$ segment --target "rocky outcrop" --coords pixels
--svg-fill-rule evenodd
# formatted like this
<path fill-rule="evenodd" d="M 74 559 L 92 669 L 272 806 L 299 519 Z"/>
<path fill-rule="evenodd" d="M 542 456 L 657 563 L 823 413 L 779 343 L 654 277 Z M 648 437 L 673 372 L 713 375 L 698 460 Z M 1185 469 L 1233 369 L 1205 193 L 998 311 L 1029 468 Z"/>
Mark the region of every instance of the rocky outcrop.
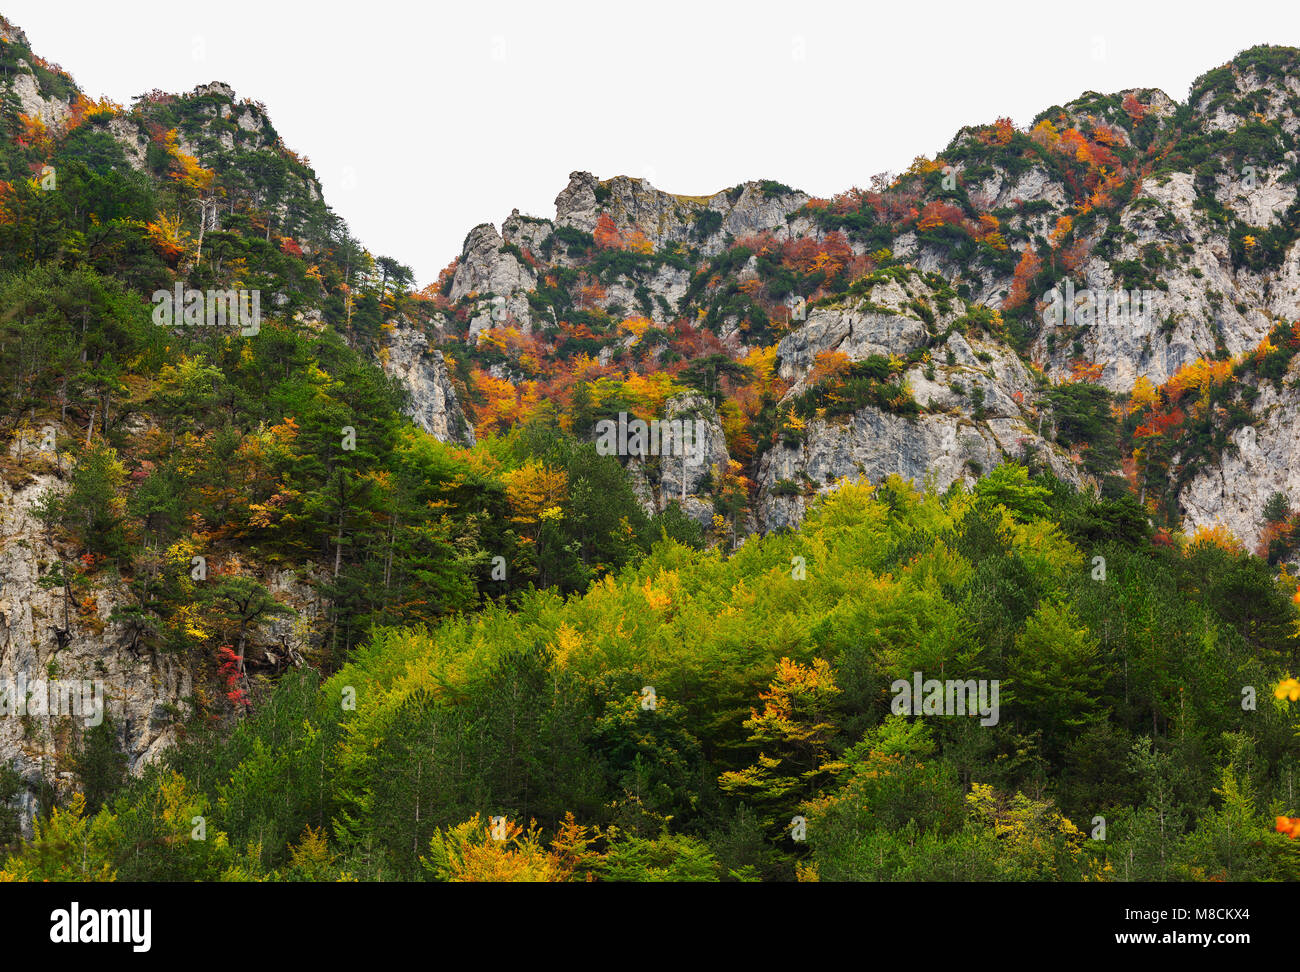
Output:
<path fill-rule="evenodd" d="M 990 418 L 976 422 L 964 414 L 927 414 L 913 419 L 868 407 L 856 413 L 845 423 L 814 419 L 807 427 L 805 441 L 793 449 L 779 443 L 764 455 L 759 471 L 760 499 L 756 511 L 757 527 L 764 532 L 798 526 L 813 496 L 835 490 L 841 480 L 880 482 L 892 475 L 942 491 L 956 481 L 972 487 L 979 475 L 1010 459 L 1023 458 L 1028 446 L 1052 456 L 1055 471 L 1069 481 L 1079 482 L 1079 475 L 1019 418 Z"/>
<path fill-rule="evenodd" d="M 16 770 L 25 785 L 19 796 L 20 822 L 29 836 L 41 793 L 50 787 L 60 800 L 75 786 L 71 767 L 89 729 L 106 724 L 130 774 L 138 775 L 174 743 L 180 726 L 192 716 L 191 701 L 199 692 L 215 692 L 211 665 L 149 645 L 127 619 L 136 602 L 126 584 L 114 573 L 97 569 L 74 587 L 60 582 L 61 564 L 72 570 L 74 552 L 46 532 L 35 511 L 44 500 L 68 490 L 67 458 L 44 450 L 43 435 L 30 433 L 15 438 L 0 474 L 0 762 Z M 250 628 L 244 650 L 250 672 L 263 674 L 302 664 L 329 606 L 313 590 L 313 578 L 287 568 L 261 568 L 234 555 L 208 561 L 210 579 L 232 567 L 261 581 L 286 611 Z M 14 690 L 24 686 L 25 712 L 15 711 Z"/>
<path fill-rule="evenodd" d="M 700 245 L 707 256 L 722 251 L 726 235 L 737 237 L 769 231 L 788 236 L 788 220 L 811 199 L 808 195 L 774 183 L 750 182 L 706 196 L 686 196 L 663 192 L 644 179 L 620 176 L 599 182 L 590 172 L 571 172 L 569 185 L 556 197 L 556 224 L 593 233 L 600 215 L 609 215 L 621 233 L 639 232 L 657 247 L 689 240 Z"/>
<path fill-rule="evenodd" d="M 52 571 L 64 555 L 49 540 L 31 508 L 47 495 L 67 488 L 53 472 L 33 474 L 11 469 L 7 481 L 0 479 L 0 693 L 24 680 L 33 698 L 43 694 L 30 688 L 36 681 L 46 684 L 45 706 L 29 704 L 25 716 L 13 711 L 13 699 L 0 717 L 0 760 L 14 768 L 26 785 L 20 797 L 21 822 L 28 833 L 43 784 L 64 795 L 73 782 L 68 760 L 95 719 L 92 697 L 100 696 L 103 720 L 110 725 L 130 772 L 138 773 L 174 741 L 177 723 L 184 717 L 193 688 L 191 674 L 176 657 L 157 652 L 131 651 L 125 627 L 109 619 L 113 611 L 130 601 L 123 585 L 106 579 L 74 597 L 61 583 L 51 583 Z M 76 713 L 52 712 L 48 689 L 52 684 L 91 686 L 90 692 L 78 693 L 88 704 Z M 13 456 L 22 448 L 32 455 L 38 442 L 16 443 Z"/>
<path fill-rule="evenodd" d="M 687 393 L 668 399 L 661 422 L 690 424 L 691 433 L 686 447 L 644 457 L 627 456 L 626 465 L 634 490 L 649 516 L 663 511 L 676 501 L 685 514 L 705 528 L 711 527 L 714 514 L 713 492 L 720 475 L 728 471 L 730 458 L 723 429 L 716 411 L 708 399 L 698 393 Z"/>
<path fill-rule="evenodd" d="M 1045 413 L 1037 401 L 1040 386 L 1013 350 L 1000 340 L 963 333 L 962 320 L 969 307 L 962 301 L 934 291 L 918 273 L 896 275 L 877 284 L 860 304 L 812 310 L 806 323 L 779 342 L 776 371 L 794 382 L 784 402 L 807 390 L 817 356 L 836 351 L 852 362 L 875 356 L 907 359 L 929 343 L 926 355 L 905 370 L 903 381 L 921 411 L 915 417 L 869 407 L 840 418 L 815 418 L 807 423 L 797 444 L 781 439 L 763 454 L 757 470 L 756 528 L 765 532 L 799 524 L 812 497 L 834 489 L 843 479 L 879 482 L 892 475 L 942 490 L 957 481 L 973 486 L 978 476 L 1006 460 L 1034 456 L 1064 480 L 1078 484 L 1084 479 L 1073 459 L 1040 433 Z"/>
<path fill-rule="evenodd" d="M 6 93 L 15 100 L 17 112 L 38 121 L 51 131 L 61 131 L 71 113 L 69 97 L 47 86 L 32 68 L 30 47 L 25 32 L 0 18 L 0 42 L 19 48 L 15 70 L 0 73 L 0 96 Z M 64 92 L 75 89 L 70 80 L 65 78 Z"/>
<path fill-rule="evenodd" d="M 602 182 L 589 172 L 575 172 L 557 197 L 554 221 L 512 212 L 498 232 L 492 224 L 477 225 L 467 235 L 448 296 L 452 304 L 468 298 L 468 339 L 474 341 L 484 329 L 509 325 L 525 331 L 557 323 L 554 307 L 539 313 L 527 296 L 538 284 L 538 272 L 533 264 L 540 253 L 556 267 L 582 266 L 586 259 L 569 255 L 567 246 L 555 239 L 556 228 L 592 233 L 602 215 L 608 215 L 626 239 L 640 233 L 656 250 L 684 242 L 711 256 L 723 251 L 731 238 L 770 231 L 782 239 L 791 236 L 790 219 L 811 197 L 775 184 L 751 182 L 705 197 L 675 195 L 656 189 L 644 180 L 620 176 Z M 603 294 L 591 297 L 592 305 L 617 316 L 641 314 L 663 323 L 671 320 L 690 283 L 689 270 L 664 264 L 636 277 L 618 276 L 603 281 Z"/>
<path fill-rule="evenodd" d="M 398 325 L 392 332 L 382 360 L 385 370 L 398 379 L 410 394 L 409 414 L 416 425 L 441 441 L 473 446 L 476 440 L 473 427 L 462 410 L 441 351 L 429 347 L 426 334 L 410 325 Z"/>
<path fill-rule="evenodd" d="M 802 380 L 814 365 L 819 354 L 836 351 L 845 354 L 850 361 L 862 360 L 872 355 L 908 354 L 925 344 L 932 331 L 908 304 L 924 301 L 931 312 L 935 328 L 943 330 L 965 311 L 965 303 L 949 301 L 943 308 L 933 299 L 935 294 L 916 271 L 883 279 L 874 285 L 865 299 L 824 307 L 818 306 L 807 312 L 806 322 L 783 338 L 777 346 L 777 372 L 783 378 L 796 380 L 796 390 L 802 390 Z"/>
<path fill-rule="evenodd" d="M 1161 385 L 1181 368 L 1200 357 L 1214 357 L 1220 345 L 1228 354 L 1239 354 L 1254 347 L 1270 331 L 1273 316 L 1300 314 L 1300 294 L 1284 277 L 1276 280 L 1231 266 L 1229 242 L 1223 229 L 1198 206 L 1194 176 L 1180 171 L 1144 182 L 1142 195 L 1126 206 L 1118 218 L 1125 238 L 1110 258 L 1094 257 L 1082 267 L 1085 287 L 1095 294 L 1112 294 L 1126 286 L 1115 271 L 1116 261 L 1140 262 L 1146 252 L 1179 253 L 1178 259 L 1169 259 L 1147 289 L 1155 298 L 1155 319 L 1121 325 L 1099 324 L 1069 328 L 1044 327 L 1033 349 L 1050 375 L 1061 378 L 1070 376 L 1072 361 L 1079 358 L 1102 365 L 1100 382 L 1115 392 L 1127 392 L 1139 376 Z"/>
<path fill-rule="evenodd" d="M 22 114 L 40 120 L 48 129 L 59 130 L 67 120 L 70 110 L 67 103 L 56 98 L 44 96 L 33 73 L 19 73 L 14 75 L 10 83 L 10 89 L 16 97 Z M 24 62 L 20 62 L 20 66 L 26 66 Z"/>
<path fill-rule="evenodd" d="M 1185 531 L 1190 533 L 1201 527 L 1223 526 L 1250 549 L 1255 549 L 1263 533 L 1265 504 L 1274 493 L 1284 494 L 1292 510 L 1300 508 L 1300 411 L 1300 390 L 1291 385 L 1300 375 L 1300 367 L 1293 367 L 1280 391 L 1270 382 L 1263 383 L 1253 407 L 1256 424 L 1243 426 L 1232 432 L 1224 452 L 1202 467 L 1178 496 Z"/>
<path fill-rule="evenodd" d="M 471 340 L 483 330 L 496 326 L 516 326 L 526 332 L 530 329 L 532 319 L 527 293 L 536 286 L 537 280 L 532 270 L 516 257 L 517 248 L 509 248 L 491 224 L 481 224 L 470 231 L 466 239 L 461 257 L 458 261 L 449 296 L 453 302 L 470 296 L 474 301 L 469 332 Z"/>
<path fill-rule="evenodd" d="M 586 259 L 569 255 L 568 247 L 555 238 L 556 228 L 593 233 L 601 216 L 608 215 L 626 239 L 639 234 L 657 249 L 684 242 L 711 256 L 723 251 L 731 238 L 769 231 L 782 238 L 791 236 L 790 221 L 811 197 L 772 183 L 749 182 L 706 197 L 674 195 L 654 188 L 646 180 L 620 176 L 602 181 L 589 172 L 577 171 L 557 197 L 554 221 L 520 214 L 516 209 L 502 224 L 500 234 L 491 223 L 474 227 L 466 238 L 448 296 L 452 304 L 469 298 L 467 339 L 474 342 L 484 329 L 512 326 L 525 331 L 558 323 L 555 308 L 538 312 L 527 295 L 538 286 L 537 254 L 558 267 L 582 266 Z M 591 298 L 592 305 L 616 316 L 644 315 L 662 323 L 672 320 L 690 284 L 689 270 L 664 264 L 635 277 L 621 275 L 603 281 L 603 292 Z"/>

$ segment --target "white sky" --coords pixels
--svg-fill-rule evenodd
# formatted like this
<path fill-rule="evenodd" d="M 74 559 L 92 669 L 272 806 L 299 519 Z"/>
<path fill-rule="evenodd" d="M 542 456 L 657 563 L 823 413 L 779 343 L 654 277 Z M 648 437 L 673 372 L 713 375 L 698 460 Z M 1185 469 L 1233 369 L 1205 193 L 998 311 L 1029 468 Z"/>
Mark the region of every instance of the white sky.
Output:
<path fill-rule="evenodd" d="M 1008 115 L 1022 126 L 1041 110 L 1090 91 L 1157 86 L 1181 102 L 1194 78 L 1258 42 L 1300 46 L 1300 13 L 1295 0 L 1256 0 L 1240 4 L 1090 0 L 1086 3 L 895 0 L 886 3 L 665 0 L 635 5 L 617 2 L 469 0 L 459 3 L 224 0 L 219 4 L 188 0 L 1 0 L 3 14 L 26 31 L 35 51 L 68 70 L 88 94 L 122 102 L 153 87 L 179 92 L 218 79 L 264 104 L 289 147 L 311 159 L 330 203 L 371 251 L 409 263 L 423 285 L 455 257 L 473 224 L 500 221 L 513 209 L 549 218 L 571 170 L 644 177 L 665 191 L 704 195 L 752 178 L 769 178 L 826 197 L 944 148 L 958 128 Z"/>

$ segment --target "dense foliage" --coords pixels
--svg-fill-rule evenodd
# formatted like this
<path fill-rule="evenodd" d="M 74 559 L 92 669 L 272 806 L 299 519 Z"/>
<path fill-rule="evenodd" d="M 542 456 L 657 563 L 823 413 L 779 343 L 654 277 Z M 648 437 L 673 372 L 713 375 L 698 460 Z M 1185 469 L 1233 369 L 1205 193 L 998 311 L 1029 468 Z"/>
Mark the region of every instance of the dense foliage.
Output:
<path fill-rule="evenodd" d="M 16 878 L 305 878 L 706 880 L 803 879 L 1294 879 L 1300 858 L 1270 822 L 1293 801 L 1296 713 L 1271 690 L 1296 660 L 1295 581 L 1277 581 L 1256 559 L 1203 540 L 1179 548 L 1155 545 L 1125 502 L 1096 501 L 1007 465 L 990 474 L 974 493 L 922 494 L 895 479 L 877 488 L 847 485 L 821 502 L 800 531 L 749 540 L 730 557 L 663 541 L 645 558 L 570 600 L 546 590 L 433 628 L 382 628 L 332 677 L 308 669 L 290 676 L 231 734 L 200 731 L 91 814 L 79 800 L 55 812 L 4 871 Z M 1001 680 L 1001 719 L 990 727 L 971 717 L 907 717 L 891 713 L 891 683 L 916 671 Z M 793 818 L 806 818 L 806 841 L 790 839 Z M 206 841 L 190 840 L 195 818 L 204 817 Z M 1242 706 L 1244 686 L 1258 691 L 1258 707 Z"/>
<path fill-rule="evenodd" d="M 1022 359 L 1037 330 L 1033 298 L 1115 244 L 1120 210 L 1153 174 L 1182 163 L 1207 181 L 1206 153 L 1278 158 L 1295 139 L 1269 121 L 1208 142 L 1187 134 L 1187 109 L 1158 118 L 1154 92 L 1088 96 L 1018 131 L 1007 119 L 964 131 L 942 156 L 836 197 L 791 207 L 811 232 L 720 237 L 722 212 L 677 196 L 692 222 L 687 238 L 660 247 L 603 212 L 590 233 L 568 226 L 498 250 L 533 277 L 530 327 L 482 310 L 492 293 L 453 294 L 456 264 L 422 291 L 399 261 L 367 252 L 323 201 L 310 164 L 283 145 L 261 106 L 212 85 L 181 97 L 152 91 L 126 107 L 88 100 L 65 73 L 16 41 L 0 43 L 0 72 L 30 71 L 40 92 L 70 106 L 57 127 L 23 113 L 13 90 L 0 104 L 0 415 L 0 474 L 10 492 L 39 487 L 40 586 L 61 592 L 62 617 L 41 619 L 61 650 L 74 625 L 135 658 L 180 663 L 195 691 L 164 714 L 180 742 L 132 776 L 112 722 L 78 733 L 39 784 L 34 836 L 20 839 L 19 795 L 33 784 L 0 764 L 0 880 L 1271 880 L 1300 878 L 1296 823 L 1297 581 L 1281 565 L 1300 543 L 1300 519 L 1280 492 L 1263 509 L 1264 542 L 1251 554 L 1219 530 L 1177 537 L 1177 495 L 1202 460 L 1223 451 L 1265 385 L 1280 386 L 1300 343 L 1300 328 L 1281 324 L 1252 353 L 1191 362 L 1158 389 L 1143 379 L 1118 400 L 1097 383 L 1100 366 L 1078 357 L 1071 380 L 1055 383 Z M 1080 490 L 1052 476 L 1030 451 L 941 492 L 891 478 L 875 486 L 847 481 L 815 500 L 799 529 L 746 537 L 754 474 L 769 449 L 800 447 L 810 426 L 874 410 L 906 423 L 932 411 L 982 423 L 994 370 L 1014 362 L 1029 378 L 1013 400 L 1088 483 Z M 592 444 L 595 423 L 624 413 L 650 420 L 687 391 L 717 410 L 730 460 L 708 473 L 703 523 L 674 504 L 650 516 L 642 493 L 661 471 L 651 460 L 634 476 Z M 777 367 L 777 346 L 808 307 L 876 314 L 882 292 L 907 295 L 890 313 L 918 335 L 907 354 L 818 352 L 799 386 Z M 384 370 L 398 326 L 437 345 L 475 434 L 444 443 L 411 425 L 407 391 Z M 158 325 L 152 295 L 177 287 L 258 292 L 265 313 L 258 330 Z M 999 686 L 992 718 L 899 710 L 897 684 L 916 675 Z M 1044 209 L 971 191 L 996 169 L 1015 176 L 1035 165 L 1068 188 L 1071 214 L 1035 229 Z M 1294 208 L 1266 234 L 1209 207 L 1229 227 L 1235 266 L 1274 266 L 1300 227 Z M 959 348 L 975 384 L 947 388 L 973 407 L 918 403 L 910 383 Z M 901 245 L 928 247 L 963 268 L 951 281 L 894 257 Z M 1155 285 L 1160 255 L 1115 264 L 1123 286 Z M 1287 57 L 1259 47 L 1241 61 L 1266 76 L 1292 69 Z M 787 201 L 795 191 L 770 179 L 724 192 Z M 1216 105 L 1235 90 L 1212 71 L 1192 95 Z M 1011 282 L 998 311 L 970 297 L 1003 277 Z M 773 496 L 809 496 L 827 484 L 779 480 Z M 675 307 L 647 283 L 677 273 L 683 281 Z M 96 598 L 112 589 L 115 607 L 104 619 Z"/>

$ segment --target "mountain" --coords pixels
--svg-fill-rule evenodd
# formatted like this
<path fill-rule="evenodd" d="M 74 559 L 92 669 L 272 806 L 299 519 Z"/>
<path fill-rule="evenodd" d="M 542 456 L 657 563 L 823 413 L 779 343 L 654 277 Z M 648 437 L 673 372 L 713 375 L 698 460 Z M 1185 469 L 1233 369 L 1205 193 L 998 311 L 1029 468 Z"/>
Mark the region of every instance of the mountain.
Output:
<path fill-rule="evenodd" d="M 1300 397 L 1292 360 L 1300 346 L 1300 203 L 1297 199 L 1300 51 L 1258 46 L 1196 80 L 1185 102 L 1142 87 L 1049 107 L 1021 129 L 1005 118 L 962 129 L 940 155 L 824 200 L 765 179 L 702 196 L 673 195 L 638 179 L 573 171 L 548 217 L 520 214 L 473 227 L 439 279 L 421 288 L 398 258 L 370 253 L 326 202 L 310 161 L 283 144 L 265 107 L 216 81 L 180 95 L 151 90 L 124 106 L 92 99 L 0 17 L 0 430 L 0 694 L 18 678 L 105 688 L 103 720 L 34 709 L 0 723 L 0 844 L 25 834 L 53 807 L 137 821 L 139 787 L 173 785 L 220 808 L 232 837 L 269 834 L 266 857 L 194 864 L 203 874 L 266 875 L 331 829 L 341 848 L 378 840 L 404 878 L 421 865 L 397 848 L 451 841 L 489 793 L 558 827 L 568 810 L 647 839 L 682 819 L 684 860 L 723 811 L 746 807 L 735 873 L 792 876 L 795 860 L 745 857 L 782 814 L 843 785 L 808 815 L 830 827 L 887 761 L 943 752 L 942 780 L 906 763 L 944 806 L 943 828 L 972 806 L 986 840 L 1008 823 L 972 765 L 1009 794 L 1043 784 L 1075 815 L 1095 798 L 1140 815 L 1137 793 L 1106 788 L 1142 739 L 1170 745 L 1202 650 L 1218 694 L 1195 710 L 1204 748 L 1182 754 L 1188 781 L 1240 768 L 1236 687 L 1279 681 L 1293 653 Z M 1007 679 L 1012 715 L 992 743 L 912 736 L 887 719 L 886 687 L 921 664 Z M 393 714 L 409 705 L 419 742 L 455 737 L 459 763 L 437 766 L 439 813 L 404 829 L 412 754 Z M 286 810 L 271 828 L 238 793 L 256 771 L 305 773 L 328 749 L 333 782 Z M 778 732 L 800 800 L 783 795 L 758 749 L 787 695 L 808 708 L 810 750 Z M 652 675 L 666 700 L 663 735 L 636 736 L 636 693 Z M 869 867 L 837 843 L 822 871 L 860 877 Z M 541 764 L 561 766 L 567 802 L 538 797 Z M 1143 636 L 1158 628 L 1204 641 L 1159 654 Z M 1129 565 L 1116 593 L 1096 593 L 1109 563 Z M 554 703 L 517 724 L 524 688 Z M 331 694 L 361 689 L 354 729 Z M 1077 730 L 1108 754 L 1092 763 L 1073 745 Z M 619 854 L 646 851 L 611 843 L 600 867 L 617 874 Z M 984 878 L 996 873 L 994 844 L 979 844 Z M 1274 725 L 1253 741 L 1278 758 Z M 277 769 L 262 758 L 281 744 L 293 751 Z M 1074 840 L 1054 823 L 1044 840 Z M 1065 766 L 1093 782 L 1063 783 Z"/>
<path fill-rule="evenodd" d="M 557 199 L 554 220 L 510 215 L 501 226 L 472 229 L 449 281 L 446 332 L 473 345 L 468 357 L 518 385 L 548 389 L 563 376 L 519 365 L 519 358 L 552 363 L 581 352 L 617 369 L 673 369 L 701 352 L 696 327 L 731 358 L 773 371 L 778 383 L 738 385 L 729 442 L 755 488 L 749 529 L 774 529 L 796 523 L 805 498 L 847 475 L 935 477 L 940 488 L 1029 449 L 1067 478 L 1127 475 L 1164 526 L 1189 530 L 1221 524 L 1253 549 L 1266 531 L 1262 510 L 1273 493 L 1294 494 L 1286 392 L 1263 398 L 1248 361 L 1278 327 L 1297 318 L 1296 66 L 1294 50 L 1261 46 L 1198 79 L 1184 105 L 1151 88 L 1094 94 L 1045 110 L 1022 132 L 1006 120 L 962 130 L 938 159 L 918 158 L 908 172 L 822 201 L 773 183 L 748 183 L 708 197 L 675 197 L 636 179 L 575 173 Z M 900 379 L 920 408 L 916 418 L 854 398 L 825 407 L 842 382 L 815 369 L 820 354 L 832 370 L 879 355 L 904 360 L 885 376 Z M 1069 282 L 1080 293 L 1149 295 L 1143 321 L 1129 325 L 1043 325 L 1048 292 Z M 1054 419 L 1052 403 L 1081 381 L 1119 395 L 1132 418 L 1113 436 L 1121 454 Z M 1191 418 L 1163 427 L 1158 443 L 1138 434 L 1153 385 L 1171 410 L 1210 364 L 1228 362 L 1239 377 L 1230 405 L 1199 401 Z M 968 347 L 968 307 L 996 310 L 991 330 L 975 325 L 988 347 Z M 783 415 L 793 411 L 807 425 L 786 436 Z M 806 321 L 791 321 L 790 299 L 806 301 Z M 820 384 L 816 403 L 801 397 Z"/>

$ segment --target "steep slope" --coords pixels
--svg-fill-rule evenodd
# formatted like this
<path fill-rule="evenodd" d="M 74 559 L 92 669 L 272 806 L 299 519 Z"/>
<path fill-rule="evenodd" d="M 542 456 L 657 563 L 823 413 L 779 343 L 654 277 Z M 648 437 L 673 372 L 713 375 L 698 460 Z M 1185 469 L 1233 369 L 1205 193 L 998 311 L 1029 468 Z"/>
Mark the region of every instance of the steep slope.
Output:
<path fill-rule="evenodd" d="M 0 542 L 0 679 L 36 671 L 108 682 L 113 742 L 134 772 L 197 721 L 235 721 L 290 667 L 337 668 L 373 625 L 426 625 L 536 586 L 574 594 L 632 562 L 660 535 L 735 549 L 748 534 L 797 528 L 814 498 L 851 479 L 971 486 L 1001 463 L 1014 462 L 1113 499 L 1131 492 L 1166 529 L 1224 528 L 1277 561 L 1293 557 L 1300 469 L 1293 355 L 1300 346 L 1300 204 L 1297 200 L 1300 63 L 1293 49 L 1256 47 L 1196 81 L 1186 104 L 1142 87 L 1049 108 L 1021 132 L 1006 119 L 961 130 L 942 154 L 824 201 L 770 180 L 751 180 L 706 196 L 671 195 L 638 179 L 573 171 L 550 219 L 518 213 L 474 227 L 441 278 L 420 290 L 400 261 L 368 252 L 327 204 L 309 162 L 283 144 L 264 107 L 216 81 L 179 96 L 153 90 L 126 107 L 92 100 L 0 18 L 0 429 L 5 433 Z M 43 787 L 69 789 L 86 734 L 48 713 L 0 728 L 0 753 L 20 768 L 27 820 Z M 604 422 L 699 422 L 700 463 L 623 446 L 613 459 L 596 451 Z M 243 330 L 159 317 L 159 298 L 178 289 L 259 299 L 261 317 Z M 1091 321 L 1118 291 L 1140 294 L 1138 314 Z M 1076 294 L 1079 313 L 1052 322 L 1051 292 Z"/>
<path fill-rule="evenodd" d="M 235 715 L 285 668 L 322 662 L 347 642 L 358 593 L 372 587 L 376 600 L 408 582 L 423 587 L 421 611 L 432 617 L 475 601 L 474 536 L 464 503 L 452 515 L 461 525 L 424 529 L 423 547 L 393 554 L 416 518 L 385 524 L 390 551 L 378 581 L 347 577 L 376 556 L 349 520 L 377 498 L 367 484 L 375 474 L 397 475 L 380 506 L 426 508 L 431 496 L 391 496 L 402 461 L 402 412 L 437 439 L 473 443 L 473 434 L 457 400 L 463 390 L 425 334 L 429 318 L 401 285 L 405 267 L 367 253 L 327 207 L 308 163 L 283 146 L 263 107 L 214 82 L 181 96 L 150 91 L 128 109 L 86 97 L 65 72 L 32 52 L 22 31 L 0 19 L 0 303 L 0 351 L 5 377 L 0 384 L 0 615 L 0 756 L 19 774 L 21 823 L 28 827 L 35 808 L 86 777 L 85 752 L 101 754 L 100 777 L 139 771 L 191 725 Z M 263 315 L 243 329 L 160 327 L 156 293 L 176 288 L 258 295 Z M 99 687 L 102 709 L 83 718 L 47 708 L 14 709 L 22 681 Z M 351 469 L 338 445 L 349 421 L 360 431 Z M 383 363 L 399 380 L 385 385 L 374 363 Z M 446 483 L 424 471 L 425 494 Z M 331 516 L 328 492 L 346 494 Z"/>
<path fill-rule="evenodd" d="M 1259 46 L 1197 80 L 1185 104 L 1151 88 L 1096 94 L 1044 111 L 1022 132 L 1007 120 L 963 129 L 937 159 L 918 158 L 906 174 L 873 176 L 872 187 L 819 201 L 773 182 L 752 182 L 706 197 L 673 196 L 636 179 L 573 173 L 551 220 L 511 214 L 498 236 L 491 226 L 476 227 L 444 281 L 448 334 L 465 340 L 472 369 L 509 382 L 518 400 L 564 401 L 576 383 L 668 373 L 715 398 L 728 432 L 729 453 L 751 486 L 752 528 L 787 526 L 797 518 L 802 495 L 844 475 L 897 473 L 948 482 L 1030 447 L 1057 473 L 1101 481 L 1143 461 L 1145 443 L 1107 422 L 1041 424 L 1050 388 L 1094 384 L 1126 400 L 1139 383 L 1139 405 L 1153 385 L 1169 411 L 1181 382 L 1210 363 L 1243 360 L 1282 322 L 1300 317 L 1296 136 L 1300 64 L 1294 50 Z M 1172 478 L 1170 486 L 1195 492 L 1160 503 L 1136 485 L 1165 525 L 1189 529 L 1218 522 L 1252 544 L 1259 536 L 1261 481 L 1284 492 L 1297 471 L 1277 436 L 1262 427 L 1268 461 L 1245 478 L 1227 473 L 1208 452 Z M 814 414 L 812 430 L 793 438 L 779 417 L 808 389 L 796 386 L 827 355 L 815 381 L 876 353 L 906 359 L 923 345 L 932 359 L 880 374 L 917 400 L 918 416 L 872 406 L 841 415 L 843 427 Z M 872 274 L 906 265 L 939 276 L 948 301 L 1000 310 L 1003 327 L 980 349 L 935 345 L 931 322 L 881 318 L 867 292 Z M 960 375 L 928 376 L 939 368 L 970 368 L 990 364 L 976 380 L 986 402 L 960 405 Z M 692 364 L 719 352 L 751 369 L 721 374 Z M 1250 425 L 1284 424 L 1288 403 L 1270 402 Z M 762 375 L 776 365 L 776 383 Z"/>

